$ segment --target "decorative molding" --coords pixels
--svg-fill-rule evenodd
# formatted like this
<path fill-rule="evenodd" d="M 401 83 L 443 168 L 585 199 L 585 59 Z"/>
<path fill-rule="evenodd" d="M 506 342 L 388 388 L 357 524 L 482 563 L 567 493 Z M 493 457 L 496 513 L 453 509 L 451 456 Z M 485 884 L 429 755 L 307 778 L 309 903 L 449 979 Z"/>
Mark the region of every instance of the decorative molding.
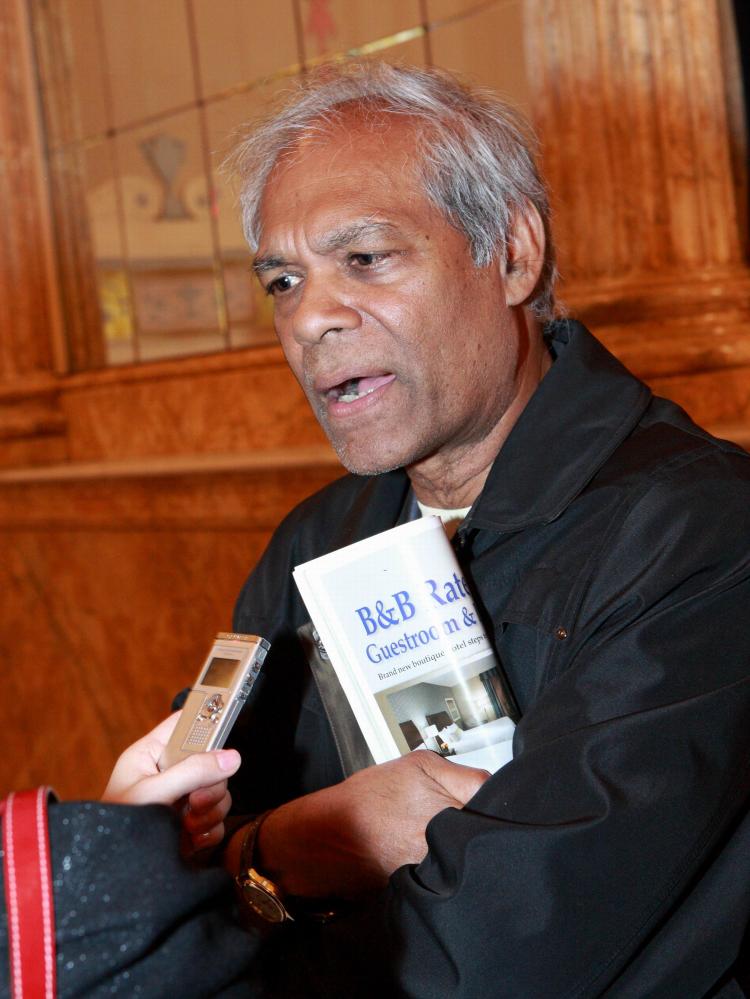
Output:
<path fill-rule="evenodd" d="M 93 388 L 177 379 L 264 368 L 289 370 L 281 348 L 277 345 L 272 345 L 199 356 L 190 356 L 146 363 L 131 364 L 74 374 L 65 379 L 66 391 L 74 392 Z"/>
<path fill-rule="evenodd" d="M 53 162 L 47 165 L 58 281 L 58 292 L 65 320 L 69 362 L 74 370 L 95 368 L 105 363 L 105 351 L 101 327 L 94 261 L 94 252 L 85 201 L 85 150 L 71 146 L 49 155 Z M 60 5 L 48 3 L 44 0 L 28 0 L 28 14 L 33 31 L 36 66 L 44 111 L 44 124 L 49 148 L 64 141 L 74 134 L 75 102 L 71 97 L 75 92 L 71 83 L 70 48 L 67 43 L 64 13 Z"/>
<path fill-rule="evenodd" d="M 60 359 L 56 333 L 58 316 L 56 311 L 51 260 L 50 222 L 44 189 L 43 168 L 36 116 L 35 97 L 25 5 L 19 0 L 0 6 L 0 209 L 3 221 L 0 230 L 0 300 L 5 317 L 0 345 L 0 381 L 7 382 L 52 370 Z"/>
<path fill-rule="evenodd" d="M 312 446 L 269 449 L 265 451 L 239 452 L 220 454 L 167 455 L 159 457 L 134 459 L 129 461 L 69 462 L 37 468 L 10 469 L 0 472 L 0 486 L 36 483 L 70 483 L 97 480 L 170 478 L 188 476 L 208 476 L 239 473 L 252 473 L 281 472 L 293 469 L 324 468 L 338 469 L 343 474 L 341 466 L 335 454 L 329 446 Z"/>
<path fill-rule="evenodd" d="M 682 314 L 693 314 L 705 304 L 727 303 L 731 298 L 750 305 L 750 269 L 743 264 L 726 267 L 697 268 L 690 270 L 690 280 L 686 280 L 685 268 L 654 270 L 639 276 L 637 282 L 628 274 L 599 279 L 593 284 L 585 279 L 564 282 L 564 303 L 578 312 L 585 310 L 606 310 L 605 316 L 613 315 L 618 321 L 637 320 L 642 316 L 644 302 L 648 302 L 653 314 L 667 317 Z"/>
<path fill-rule="evenodd" d="M 69 456 L 71 461 L 116 461 L 144 456 L 231 452 L 325 444 L 325 438 L 302 392 L 285 363 L 276 355 L 269 365 L 243 365 L 203 371 L 199 367 L 176 376 L 172 364 L 164 369 L 160 378 L 90 382 L 62 393 L 62 408 L 68 422 Z"/>
<path fill-rule="evenodd" d="M 0 442 L 16 439 L 43 437 L 52 435 L 63 436 L 66 429 L 66 422 L 58 407 L 56 398 L 39 397 L 19 400 L 12 403 L 0 403 Z"/>
<path fill-rule="evenodd" d="M 565 303 L 571 314 L 591 327 L 598 337 L 635 373 L 646 379 L 657 376 L 716 371 L 726 368 L 750 365 L 750 270 L 737 267 L 712 269 L 694 273 L 689 283 L 682 274 L 665 273 L 649 276 L 634 284 L 630 279 L 597 282 L 592 288 L 583 282 L 567 288 Z"/>
<path fill-rule="evenodd" d="M 94 469 L 81 469 L 80 476 L 58 468 L 58 475 L 44 474 L 35 479 L 32 470 L 10 476 L 0 472 L 0 531 L 76 532 L 82 535 L 105 530 L 128 533 L 221 530 L 272 532 L 287 512 L 312 493 L 345 473 L 328 455 L 309 455 L 302 463 L 282 462 L 265 466 L 249 460 L 245 467 L 195 462 L 192 467 L 134 465 L 128 468 L 112 466 L 100 468 L 101 475 L 92 474 Z"/>
<path fill-rule="evenodd" d="M 67 422 L 60 406 L 59 380 L 49 375 L 19 377 L 0 385 L 0 467 L 33 467 L 49 462 L 59 462 L 67 459 Z"/>

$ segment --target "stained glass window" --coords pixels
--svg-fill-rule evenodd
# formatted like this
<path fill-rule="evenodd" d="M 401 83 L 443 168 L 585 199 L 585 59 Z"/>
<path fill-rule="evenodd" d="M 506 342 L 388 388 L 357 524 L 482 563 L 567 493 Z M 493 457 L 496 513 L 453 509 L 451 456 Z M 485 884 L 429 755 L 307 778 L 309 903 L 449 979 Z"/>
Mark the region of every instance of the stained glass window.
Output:
<path fill-rule="evenodd" d="M 238 126 L 255 115 L 279 89 L 312 66 L 334 57 L 373 56 L 412 64 L 441 64 L 503 91 L 523 105 L 527 95 L 523 53 L 522 0 L 279 0 L 275 3 L 244 0 L 29 0 L 46 134 L 61 289 L 73 367 L 82 369 L 248 347 L 274 341 L 270 307 L 251 275 L 232 193 L 218 169 Z"/>

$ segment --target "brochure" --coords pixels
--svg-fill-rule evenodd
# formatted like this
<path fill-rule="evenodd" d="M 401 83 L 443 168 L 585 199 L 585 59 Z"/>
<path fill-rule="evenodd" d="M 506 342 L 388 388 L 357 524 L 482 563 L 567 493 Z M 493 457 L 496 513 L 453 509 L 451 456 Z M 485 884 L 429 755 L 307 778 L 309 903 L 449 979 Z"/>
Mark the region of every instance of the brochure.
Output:
<path fill-rule="evenodd" d="M 419 748 L 434 750 L 455 762 L 495 771 L 512 759 L 512 700 L 453 550 L 438 516 L 420 518 L 295 567 L 294 579 L 375 761 L 380 763 Z"/>

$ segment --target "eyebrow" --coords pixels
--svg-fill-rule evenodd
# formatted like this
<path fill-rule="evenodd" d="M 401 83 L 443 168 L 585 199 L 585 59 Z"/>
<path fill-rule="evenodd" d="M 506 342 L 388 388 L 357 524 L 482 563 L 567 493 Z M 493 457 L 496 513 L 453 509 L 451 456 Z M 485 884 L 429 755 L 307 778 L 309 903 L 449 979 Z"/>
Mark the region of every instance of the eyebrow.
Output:
<path fill-rule="evenodd" d="M 392 234 L 398 230 L 394 224 L 387 222 L 368 219 L 330 231 L 315 242 L 314 251 L 323 254 L 329 254 L 345 248 L 365 238 Z M 280 256 L 270 254 L 257 256 L 252 265 L 254 272 L 258 274 L 288 266 L 288 261 Z"/>

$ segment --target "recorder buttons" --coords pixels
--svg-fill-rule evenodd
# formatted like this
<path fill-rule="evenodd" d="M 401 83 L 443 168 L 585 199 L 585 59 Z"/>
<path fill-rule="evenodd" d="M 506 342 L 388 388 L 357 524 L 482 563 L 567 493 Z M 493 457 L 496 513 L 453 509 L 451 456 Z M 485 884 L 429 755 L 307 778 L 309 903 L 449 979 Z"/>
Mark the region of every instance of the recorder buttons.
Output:
<path fill-rule="evenodd" d="M 226 705 L 221 693 L 215 693 L 206 699 L 188 732 L 180 749 L 186 752 L 196 751 L 204 749 L 209 745 L 209 741 L 214 735 L 214 728 L 218 723 Z"/>
<path fill-rule="evenodd" d="M 205 701 L 196 719 L 201 722 L 210 722 L 216 725 L 225 707 L 224 701 L 221 694 L 217 693 L 211 696 Z"/>

